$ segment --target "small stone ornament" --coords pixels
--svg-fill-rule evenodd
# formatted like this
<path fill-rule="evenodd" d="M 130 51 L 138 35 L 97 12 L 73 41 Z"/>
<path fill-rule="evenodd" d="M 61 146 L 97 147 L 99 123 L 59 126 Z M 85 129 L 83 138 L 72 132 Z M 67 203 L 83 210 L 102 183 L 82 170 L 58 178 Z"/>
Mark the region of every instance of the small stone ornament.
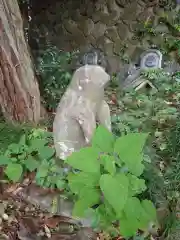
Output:
<path fill-rule="evenodd" d="M 141 54 L 140 59 L 140 68 L 143 69 L 161 68 L 162 68 L 162 54 L 159 50 L 151 49 L 150 49 Z"/>

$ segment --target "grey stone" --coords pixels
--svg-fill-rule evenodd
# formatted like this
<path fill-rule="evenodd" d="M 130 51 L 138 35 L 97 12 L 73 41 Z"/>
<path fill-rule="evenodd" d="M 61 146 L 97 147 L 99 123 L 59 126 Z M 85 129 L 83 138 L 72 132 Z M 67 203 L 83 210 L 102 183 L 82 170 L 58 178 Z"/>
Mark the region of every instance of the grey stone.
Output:
<path fill-rule="evenodd" d="M 109 12 L 109 13 L 111 16 L 112 20 L 117 21 L 119 19 L 123 12 L 123 8 L 121 8 L 116 4 L 115 0 L 109 0 L 107 1 L 107 5 Z"/>
<path fill-rule="evenodd" d="M 94 47 L 96 47 L 97 40 L 94 38 L 92 34 L 88 36 L 87 41 L 87 42 L 93 46 Z"/>
<path fill-rule="evenodd" d="M 162 46 L 161 47 L 164 45 L 164 36 L 160 34 L 158 36 L 154 36 L 152 39 L 153 44 L 154 44 L 158 47 Z"/>
<path fill-rule="evenodd" d="M 151 19 L 154 15 L 153 9 L 151 8 L 146 8 L 142 10 L 137 16 L 137 20 L 143 22 L 148 21 L 146 20 L 151 20 Z"/>
<path fill-rule="evenodd" d="M 101 13 L 99 13 L 100 20 L 101 22 L 107 25 L 112 24 L 112 20 L 113 20 L 112 16 L 108 13 L 99 12 Z"/>
<path fill-rule="evenodd" d="M 79 9 L 77 9 L 73 12 L 75 13 L 71 16 L 72 20 L 74 20 L 76 22 L 77 21 L 81 21 L 82 17 L 82 16 Z M 68 12 L 69 12 L 69 11 L 68 10 Z"/>
<path fill-rule="evenodd" d="M 122 63 L 119 56 L 108 56 L 108 73 L 111 74 L 119 72 L 122 66 Z"/>
<path fill-rule="evenodd" d="M 113 56 L 113 46 L 114 48 L 113 42 L 105 42 L 104 46 L 104 50 L 105 54 L 109 56 Z"/>
<path fill-rule="evenodd" d="M 136 18 L 140 13 L 142 10 L 142 9 L 137 3 L 137 1 L 133 1 L 131 4 L 125 7 L 124 12 L 122 16 L 122 19 L 127 21 L 136 20 Z"/>
<path fill-rule="evenodd" d="M 99 12 L 100 13 L 107 13 L 108 14 L 109 13 L 108 8 L 105 1 L 102 1 L 100 0 L 96 2 L 95 5 L 95 10 Z"/>
<path fill-rule="evenodd" d="M 129 25 L 129 28 L 130 32 L 134 32 L 138 30 L 142 29 L 142 27 L 141 23 L 140 23 L 136 21 L 132 21 Z"/>
<path fill-rule="evenodd" d="M 96 39 L 97 39 L 102 36 L 104 35 L 106 29 L 106 25 L 102 23 L 98 22 L 99 23 L 94 24 L 94 28 L 92 34 Z"/>
<path fill-rule="evenodd" d="M 137 64 L 140 63 L 140 55 L 144 52 L 144 48 L 136 46 L 134 51 L 131 57 L 132 62 L 137 63 Z"/>
<path fill-rule="evenodd" d="M 105 37 L 103 36 L 99 37 L 97 40 L 97 44 L 98 48 L 102 49 L 103 51 L 105 42 Z"/>
<path fill-rule="evenodd" d="M 92 15 L 92 19 L 94 23 L 98 23 L 100 20 L 100 16 L 98 12 L 96 12 Z"/>
<path fill-rule="evenodd" d="M 123 40 L 127 39 L 130 35 L 130 33 L 127 25 L 123 24 L 124 23 L 119 23 L 117 26 L 117 30 L 119 37 Z"/>
<path fill-rule="evenodd" d="M 108 10 L 110 13 L 114 11 L 116 11 L 120 13 L 124 12 L 123 11 L 123 8 L 119 7 L 116 2 L 115 0 L 108 0 L 107 2 L 107 6 Z"/>
<path fill-rule="evenodd" d="M 161 23 L 160 24 L 156 26 L 155 31 L 157 34 L 162 33 L 169 33 L 169 29 L 168 28 L 165 24 Z"/>
<path fill-rule="evenodd" d="M 111 41 L 115 42 L 119 37 L 118 32 L 117 34 L 117 30 L 115 26 L 111 27 L 110 27 L 106 29 L 105 36 L 109 38 Z"/>
<path fill-rule="evenodd" d="M 114 54 L 119 55 L 121 50 L 123 46 L 123 44 L 122 40 L 118 39 L 114 42 L 114 49 L 113 50 Z"/>
<path fill-rule="evenodd" d="M 77 33 L 73 35 L 73 40 L 79 45 L 83 45 L 87 43 L 87 40 L 83 33 L 79 30 L 76 32 Z"/>
<path fill-rule="evenodd" d="M 128 5 L 132 2 L 134 1 L 132 0 L 116 0 L 117 5 L 121 7 L 124 7 Z"/>
<path fill-rule="evenodd" d="M 65 20 L 64 23 L 64 27 L 66 30 L 68 32 L 72 34 L 76 34 L 76 33 L 78 29 L 76 22 L 70 19 L 69 20 Z"/>
<path fill-rule="evenodd" d="M 131 59 L 133 55 L 136 48 L 136 46 L 131 44 L 128 44 L 128 46 L 125 52 L 126 55 Z"/>
<path fill-rule="evenodd" d="M 129 38 L 129 42 L 133 45 L 134 45 L 138 46 L 139 42 L 139 39 L 134 37 L 134 35 L 130 40 Z"/>
<path fill-rule="evenodd" d="M 86 37 L 87 36 L 91 34 L 92 34 L 94 27 L 94 21 L 93 23 L 92 19 L 85 19 L 85 20 L 80 22 L 79 25 L 79 29 L 82 30 L 82 31 Z"/>

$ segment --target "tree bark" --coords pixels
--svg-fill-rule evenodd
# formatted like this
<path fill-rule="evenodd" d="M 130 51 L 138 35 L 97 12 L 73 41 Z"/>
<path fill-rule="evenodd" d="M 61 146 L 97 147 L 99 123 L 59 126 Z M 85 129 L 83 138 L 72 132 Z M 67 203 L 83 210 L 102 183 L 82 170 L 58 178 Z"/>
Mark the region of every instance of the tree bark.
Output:
<path fill-rule="evenodd" d="M 40 95 L 38 83 L 34 71 L 33 66 L 27 44 L 25 40 L 23 28 L 23 24 L 17 0 L 0 0 L 0 104 L 4 117 L 12 122 L 30 122 L 37 123 L 40 119 L 40 111 L 41 107 L 40 100 Z"/>

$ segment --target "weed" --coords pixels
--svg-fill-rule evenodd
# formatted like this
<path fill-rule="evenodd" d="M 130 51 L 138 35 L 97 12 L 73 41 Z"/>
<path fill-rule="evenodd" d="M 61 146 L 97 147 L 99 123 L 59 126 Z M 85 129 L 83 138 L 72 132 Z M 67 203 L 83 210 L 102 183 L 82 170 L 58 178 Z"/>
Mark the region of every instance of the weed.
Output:
<path fill-rule="evenodd" d="M 73 211 L 73 216 L 83 217 L 86 216 L 91 216 L 92 220 L 92 227 L 97 228 L 104 229 L 112 235 L 116 235 L 120 234 L 125 237 L 135 236 L 138 229 L 146 231 L 151 221 L 156 222 L 156 211 L 151 201 L 147 200 L 139 200 L 138 195 L 146 190 L 146 187 L 144 179 L 140 178 L 144 170 L 142 150 L 147 138 L 148 134 L 142 133 L 134 133 L 128 134 L 119 138 L 114 137 L 110 132 L 100 125 L 95 132 L 92 142 L 92 146 L 84 148 L 68 157 L 66 161 L 72 168 L 67 177 L 70 190 L 74 193 L 76 201 Z M 131 146 L 131 150 L 129 152 L 129 146 Z"/>

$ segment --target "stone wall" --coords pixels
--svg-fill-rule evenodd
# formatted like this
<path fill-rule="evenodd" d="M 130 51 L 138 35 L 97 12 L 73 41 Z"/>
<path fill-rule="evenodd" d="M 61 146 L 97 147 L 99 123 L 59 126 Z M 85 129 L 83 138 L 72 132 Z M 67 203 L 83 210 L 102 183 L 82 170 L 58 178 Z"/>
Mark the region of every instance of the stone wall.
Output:
<path fill-rule="evenodd" d="M 50 5 L 50 7 L 36 16 L 38 22 L 42 22 L 42 35 L 46 36 L 46 40 L 50 41 L 64 51 L 70 51 L 78 49 L 83 50 L 90 46 L 102 49 L 106 55 L 110 66 L 110 73 L 119 71 L 122 63 L 122 50 L 125 49 L 125 55 L 132 57 L 137 56 L 137 51 L 146 49 L 150 45 L 140 42 L 136 37 L 134 31 L 140 27 L 140 24 L 154 17 L 156 7 L 153 5 L 154 1 L 146 0 L 100 0 L 93 1 L 87 0 L 82 1 L 73 0 L 63 3 L 58 1 L 54 4 Z"/>

